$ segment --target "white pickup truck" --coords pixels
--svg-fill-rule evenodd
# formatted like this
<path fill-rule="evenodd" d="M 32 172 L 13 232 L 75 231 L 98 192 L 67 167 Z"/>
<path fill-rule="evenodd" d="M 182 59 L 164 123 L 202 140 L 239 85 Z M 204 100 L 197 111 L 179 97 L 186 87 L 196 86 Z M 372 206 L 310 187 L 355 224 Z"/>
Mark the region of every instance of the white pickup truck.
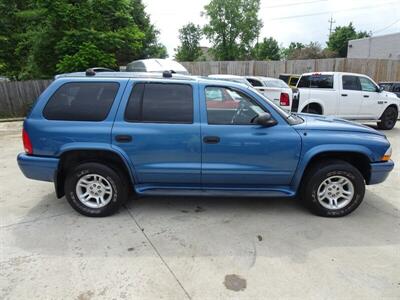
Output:
<path fill-rule="evenodd" d="M 301 76 L 297 84 L 299 93 L 294 95 L 291 110 L 293 112 L 303 112 L 316 114 L 331 115 L 337 116 L 346 119 L 354 120 L 377 121 L 379 129 L 392 129 L 397 121 L 400 104 L 400 99 L 393 93 L 383 91 L 372 79 L 365 75 L 352 73 L 332 72 L 323 72 L 319 73 L 306 73 Z"/>

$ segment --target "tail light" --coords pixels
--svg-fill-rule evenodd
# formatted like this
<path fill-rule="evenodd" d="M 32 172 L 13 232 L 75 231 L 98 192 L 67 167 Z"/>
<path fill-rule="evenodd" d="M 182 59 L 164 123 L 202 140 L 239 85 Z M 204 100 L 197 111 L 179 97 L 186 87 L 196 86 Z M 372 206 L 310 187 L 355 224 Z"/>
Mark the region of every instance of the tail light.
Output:
<path fill-rule="evenodd" d="M 281 93 L 280 98 L 280 105 L 283 106 L 289 106 L 290 104 L 289 94 L 285 93 Z"/>
<path fill-rule="evenodd" d="M 33 154 L 33 149 L 32 144 L 29 137 L 28 133 L 23 128 L 22 135 L 23 143 L 25 152 L 28 154 Z"/>

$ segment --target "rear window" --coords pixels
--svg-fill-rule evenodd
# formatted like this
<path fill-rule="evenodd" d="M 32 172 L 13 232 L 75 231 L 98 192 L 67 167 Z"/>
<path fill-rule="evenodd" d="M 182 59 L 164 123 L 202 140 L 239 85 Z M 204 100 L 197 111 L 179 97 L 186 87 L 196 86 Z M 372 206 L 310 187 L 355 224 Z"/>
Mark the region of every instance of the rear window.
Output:
<path fill-rule="evenodd" d="M 73 82 L 62 85 L 51 97 L 43 110 L 43 114 L 46 119 L 53 120 L 76 121 L 102 121 L 107 117 L 119 88 L 119 84 L 114 82 L 91 83 L 87 82 Z"/>
<path fill-rule="evenodd" d="M 246 78 L 248 82 L 250 82 L 251 85 L 257 87 L 263 86 L 261 82 L 261 81 L 254 79 L 250 78 Z"/>
<path fill-rule="evenodd" d="M 133 88 L 125 113 L 125 120 L 131 122 L 169 123 L 193 123 L 193 93 L 191 85 L 183 84 L 174 84 L 170 83 L 166 84 L 158 83 L 138 83 Z"/>
<path fill-rule="evenodd" d="M 305 76 L 301 76 L 297 85 L 297 88 L 309 88 L 310 86 L 310 77 L 312 76 L 307 75 Z"/>
<path fill-rule="evenodd" d="M 283 88 L 289 88 L 289 87 L 284 81 L 280 80 L 265 80 L 264 83 L 266 87 Z"/>
<path fill-rule="evenodd" d="M 279 75 L 279 79 L 283 80 L 285 83 L 288 83 L 290 76 L 291 75 Z"/>
<path fill-rule="evenodd" d="M 289 83 L 291 86 L 296 86 L 299 80 L 299 77 L 291 77 Z"/>

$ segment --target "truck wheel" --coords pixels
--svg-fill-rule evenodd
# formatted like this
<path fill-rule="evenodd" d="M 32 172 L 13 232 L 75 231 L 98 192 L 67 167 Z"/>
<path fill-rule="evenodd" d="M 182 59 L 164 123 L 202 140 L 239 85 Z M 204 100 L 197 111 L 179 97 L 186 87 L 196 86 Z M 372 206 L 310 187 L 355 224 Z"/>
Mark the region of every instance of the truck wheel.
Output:
<path fill-rule="evenodd" d="M 363 176 L 357 169 L 347 162 L 339 160 L 331 160 L 329 161 L 315 165 L 306 175 L 302 191 L 302 196 L 303 200 L 310 210 L 317 215 L 327 217 L 342 217 L 354 211 L 361 203 L 364 197 L 365 191 L 365 185 Z"/>
<path fill-rule="evenodd" d="M 383 113 L 380 119 L 380 122 L 377 123 L 379 129 L 385 130 L 389 130 L 393 128 L 395 126 L 398 116 L 398 112 L 396 108 L 392 107 L 388 107 Z"/>
<path fill-rule="evenodd" d="M 101 217 L 108 216 L 116 212 L 127 197 L 128 193 L 128 185 L 125 181 L 124 177 L 108 166 L 98 163 L 84 163 L 76 167 L 68 173 L 65 183 L 65 191 L 66 197 L 71 206 L 78 212 L 84 215 L 92 217 Z"/>

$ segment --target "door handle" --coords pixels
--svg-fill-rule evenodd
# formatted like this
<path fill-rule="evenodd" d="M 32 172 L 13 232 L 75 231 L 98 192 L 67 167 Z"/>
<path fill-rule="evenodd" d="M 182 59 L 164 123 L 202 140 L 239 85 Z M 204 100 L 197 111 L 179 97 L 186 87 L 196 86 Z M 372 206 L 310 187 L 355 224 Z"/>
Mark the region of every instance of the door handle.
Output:
<path fill-rule="evenodd" d="M 341 94 L 341 96 L 346 97 L 349 95 L 347 94 Z"/>
<path fill-rule="evenodd" d="M 115 140 L 118 142 L 122 143 L 131 142 L 132 140 L 132 136 L 128 135 L 117 135 L 116 137 L 115 135 Z"/>
<path fill-rule="evenodd" d="M 363 95 L 364 98 L 369 98 L 369 95 Z"/>
<path fill-rule="evenodd" d="M 216 144 L 220 142 L 220 138 L 217 136 L 206 136 L 203 138 L 203 142 L 209 144 Z"/>

